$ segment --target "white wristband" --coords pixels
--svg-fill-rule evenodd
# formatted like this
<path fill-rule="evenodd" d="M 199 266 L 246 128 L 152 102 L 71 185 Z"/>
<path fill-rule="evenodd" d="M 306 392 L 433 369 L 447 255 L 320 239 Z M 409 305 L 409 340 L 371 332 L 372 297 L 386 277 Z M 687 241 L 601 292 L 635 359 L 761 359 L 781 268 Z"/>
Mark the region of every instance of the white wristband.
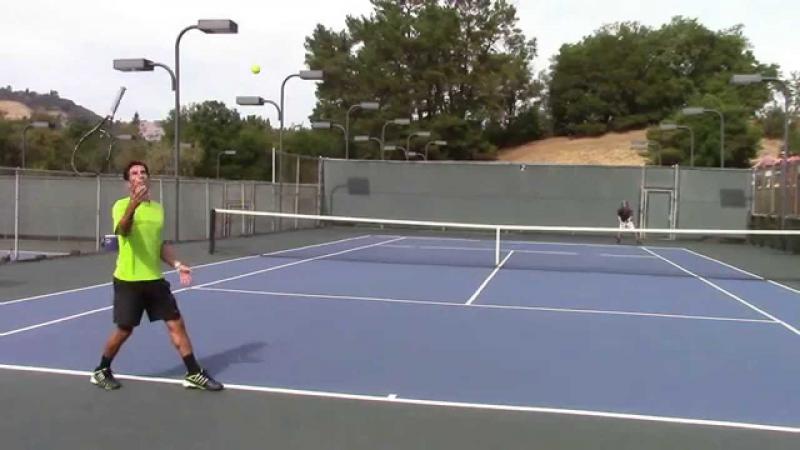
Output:
<path fill-rule="evenodd" d="M 183 264 L 181 262 L 176 260 L 173 265 L 174 268 L 177 269 Z"/>

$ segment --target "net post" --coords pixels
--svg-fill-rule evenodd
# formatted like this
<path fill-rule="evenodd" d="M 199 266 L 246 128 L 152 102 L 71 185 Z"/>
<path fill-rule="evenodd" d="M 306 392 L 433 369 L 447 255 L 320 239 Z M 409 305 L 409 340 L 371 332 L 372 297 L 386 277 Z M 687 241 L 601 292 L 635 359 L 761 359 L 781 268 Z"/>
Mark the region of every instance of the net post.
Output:
<path fill-rule="evenodd" d="M 495 267 L 499 266 L 500 264 L 500 231 L 502 230 L 498 226 L 495 230 Z"/>
<path fill-rule="evenodd" d="M 215 250 L 215 243 L 216 235 L 215 237 L 216 219 L 216 210 L 212 208 L 210 211 L 209 220 L 210 218 L 209 225 L 209 254 L 213 254 Z"/>

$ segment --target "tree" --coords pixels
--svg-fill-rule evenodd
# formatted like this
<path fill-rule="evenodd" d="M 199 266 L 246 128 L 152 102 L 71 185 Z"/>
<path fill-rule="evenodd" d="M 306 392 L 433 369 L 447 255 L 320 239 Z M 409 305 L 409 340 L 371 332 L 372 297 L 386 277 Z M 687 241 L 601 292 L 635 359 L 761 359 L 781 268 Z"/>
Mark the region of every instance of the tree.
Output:
<path fill-rule="evenodd" d="M 11 122 L 0 120 L 0 165 L 3 166 L 13 167 L 19 165 L 20 157 L 19 159 L 20 150 L 14 138 L 15 134 L 14 128 Z"/>
<path fill-rule="evenodd" d="M 690 104 L 720 111 L 724 115 L 725 125 L 725 167 L 751 167 L 750 161 L 755 157 L 757 147 L 762 135 L 761 128 L 750 120 L 751 111 L 749 107 L 725 104 L 718 96 L 708 95 L 690 97 Z M 715 114 L 711 113 L 694 116 L 685 116 L 679 113 L 675 113 L 666 119 L 671 122 L 690 127 L 694 131 L 695 141 L 695 166 L 720 167 L 720 118 Z M 663 149 L 671 148 L 669 159 L 662 158 L 662 165 L 680 164 L 688 166 L 691 162 L 690 153 L 690 134 L 686 132 L 660 132 L 657 126 L 648 130 L 648 139 L 658 141 Z M 651 161 L 655 162 L 656 158 L 652 154 Z"/>
<path fill-rule="evenodd" d="M 250 116 L 243 122 L 237 137 L 233 141 L 231 148 L 237 151 L 236 155 L 225 160 L 222 173 L 228 178 L 259 179 L 269 179 L 271 172 L 271 148 L 276 145 L 277 139 L 274 139 L 268 124 L 257 116 Z"/>
<path fill-rule="evenodd" d="M 188 145 L 188 149 L 196 149 L 195 157 L 199 158 L 192 164 L 184 164 L 191 161 L 185 161 L 183 156 L 184 150 L 181 151 L 181 174 L 210 177 L 214 177 L 216 173 L 216 156 L 220 152 L 231 148 L 241 128 L 241 120 L 238 111 L 227 108 L 224 103 L 217 101 L 206 101 L 199 104 L 195 104 L 182 108 L 181 117 L 182 123 L 182 142 Z M 174 144 L 174 109 L 163 123 L 167 140 Z"/>
<path fill-rule="evenodd" d="M 380 113 L 355 115 L 351 135 L 364 134 L 379 135 L 386 120 L 402 117 L 411 117 L 425 130 L 437 129 L 437 136 L 448 139 L 453 144 L 441 150 L 444 157 L 471 158 L 481 153 L 490 154 L 494 148 L 481 133 L 486 123 L 495 122 L 505 129 L 519 112 L 527 107 L 536 90 L 530 72 L 530 65 L 536 53 L 535 40 L 528 40 L 516 26 L 516 9 L 504 0 L 427 0 L 412 2 L 399 2 L 392 0 L 372 0 L 373 14 L 368 17 L 346 17 L 347 30 L 335 31 L 319 25 L 306 40 L 306 62 L 311 67 L 325 67 L 326 79 L 318 88 L 318 102 L 313 115 L 344 124 L 344 114 L 350 106 L 364 100 L 377 99 L 383 107 Z M 469 138 L 454 132 L 470 128 Z M 478 130 L 478 141 L 473 141 L 474 130 Z"/>
<path fill-rule="evenodd" d="M 786 81 L 788 92 L 778 94 L 773 100 L 758 117 L 758 121 L 762 127 L 765 136 L 774 139 L 783 139 L 784 135 L 785 116 L 786 104 L 783 95 L 789 94 L 789 150 L 791 154 L 797 154 L 800 149 L 800 124 L 797 122 L 800 117 L 800 72 L 793 72 Z"/>
<path fill-rule="evenodd" d="M 737 109 L 741 107 L 754 111 L 762 106 L 768 97 L 766 86 L 744 87 L 729 85 L 732 73 L 774 72 L 775 67 L 760 64 L 749 49 L 749 44 L 739 26 L 717 32 L 710 31 L 693 19 L 676 17 L 656 31 L 635 22 L 625 22 L 605 26 L 579 43 L 562 46 L 551 67 L 552 77 L 549 92 L 549 101 L 556 133 L 564 135 L 600 134 L 611 131 L 632 129 L 659 122 L 697 96 L 713 95 L 727 108 Z"/>

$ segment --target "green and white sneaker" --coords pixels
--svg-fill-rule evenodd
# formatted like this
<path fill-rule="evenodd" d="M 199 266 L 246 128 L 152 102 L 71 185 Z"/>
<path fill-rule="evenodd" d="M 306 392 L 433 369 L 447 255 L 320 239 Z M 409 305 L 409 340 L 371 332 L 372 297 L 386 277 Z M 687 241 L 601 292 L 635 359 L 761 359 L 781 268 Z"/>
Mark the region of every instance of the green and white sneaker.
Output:
<path fill-rule="evenodd" d="M 184 387 L 190 389 L 196 389 L 212 391 L 220 391 L 224 388 L 223 384 L 218 382 L 209 375 L 206 370 L 201 370 L 200 372 L 192 374 L 187 374 L 184 379 L 183 384 Z"/>
<path fill-rule="evenodd" d="M 114 390 L 118 389 L 122 386 L 115 378 L 110 368 L 104 368 L 102 369 L 98 369 L 94 371 L 90 378 L 90 382 L 95 385 L 103 389 L 108 390 Z"/>

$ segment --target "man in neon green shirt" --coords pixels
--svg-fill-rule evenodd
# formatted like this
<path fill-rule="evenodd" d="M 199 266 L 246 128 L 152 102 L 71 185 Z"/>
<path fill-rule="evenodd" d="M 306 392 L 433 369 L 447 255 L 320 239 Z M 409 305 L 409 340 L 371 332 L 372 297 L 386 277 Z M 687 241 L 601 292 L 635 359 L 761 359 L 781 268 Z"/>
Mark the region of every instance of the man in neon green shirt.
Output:
<path fill-rule="evenodd" d="M 212 378 L 196 361 L 186 327 L 168 283 L 162 276 L 160 262 L 164 262 L 178 270 L 181 284 L 185 286 L 191 284 L 191 268 L 177 260 L 171 245 L 163 241 L 161 235 L 164 222 L 164 212 L 161 205 L 149 199 L 149 170 L 144 162 L 133 161 L 128 164 L 123 177 L 128 182 L 129 196 L 119 200 L 113 205 L 112 215 L 119 248 L 113 283 L 114 289 L 113 317 L 116 328 L 105 344 L 100 364 L 90 378 L 91 383 L 108 391 L 121 387 L 110 368 L 113 358 L 141 320 L 142 314 L 146 311 L 151 322 L 158 320 L 165 321 L 170 338 L 188 369 L 182 385 L 189 388 L 218 391 L 223 389 L 223 385 Z"/>

